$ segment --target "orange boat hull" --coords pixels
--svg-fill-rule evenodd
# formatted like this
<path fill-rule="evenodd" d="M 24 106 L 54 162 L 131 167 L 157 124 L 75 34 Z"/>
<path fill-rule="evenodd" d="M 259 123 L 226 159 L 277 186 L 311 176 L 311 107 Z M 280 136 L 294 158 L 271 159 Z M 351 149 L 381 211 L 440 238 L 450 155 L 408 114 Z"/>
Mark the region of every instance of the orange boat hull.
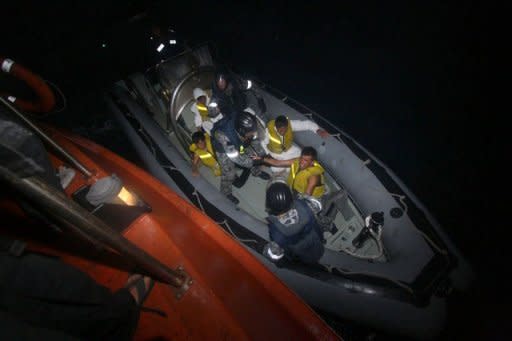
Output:
<path fill-rule="evenodd" d="M 78 173 L 65 191 L 70 195 L 84 184 L 114 173 L 122 179 L 126 188 L 142 198 L 153 209 L 135 220 L 121 233 L 129 240 L 165 265 L 173 269 L 182 269 L 190 276 L 189 289 L 181 293 L 169 285 L 161 282 L 156 283 L 144 305 L 164 312 L 166 316 L 142 312 L 135 338 L 139 340 L 160 339 L 170 340 L 185 339 L 245 339 L 334 340 L 340 338 L 308 306 L 242 246 L 207 216 L 142 170 L 107 150 L 85 139 L 46 128 L 49 135 L 89 169 L 93 171 L 94 177 L 86 179 Z M 67 262 L 85 271 L 99 283 L 115 290 L 123 286 L 130 271 L 106 253 L 104 257 L 96 255 L 72 252 L 63 248 L 59 249 L 34 242 L 32 248 L 59 255 Z M 64 162 L 52 155 L 52 162 L 56 168 Z M 9 211 L 15 216 L 15 210 L 11 207 Z M 6 209 L 6 202 L 1 205 Z"/>

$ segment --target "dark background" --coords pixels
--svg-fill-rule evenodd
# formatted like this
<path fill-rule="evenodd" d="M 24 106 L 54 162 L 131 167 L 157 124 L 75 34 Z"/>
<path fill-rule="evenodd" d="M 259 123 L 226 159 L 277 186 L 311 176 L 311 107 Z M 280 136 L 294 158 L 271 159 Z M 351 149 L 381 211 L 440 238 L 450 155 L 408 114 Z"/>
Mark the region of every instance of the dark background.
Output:
<path fill-rule="evenodd" d="M 43 3 L 23 1 L 2 7 L 0 27 L 3 33 L 0 55 L 12 58 L 57 84 L 66 97 L 65 109 L 44 119 L 83 134 L 136 161 L 101 100 L 101 91 L 115 80 L 147 67 L 144 50 L 148 22 L 168 26 L 175 30 L 180 44 L 192 45 L 207 40 L 215 42 L 220 60 L 279 89 L 325 116 L 355 138 L 392 169 L 430 210 L 475 268 L 477 275 L 475 287 L 469 295 L 458 296 L 450 309 L 450 318 L 445 338 L 493 339 L 504 335 L 505 297 L 508 290 L 506 279 L 506 241 L 504 234 L 509 224 L 499 189 L 504 187 L 494 168 L 500 150 L 502 134 L 496 133 L 495 119 L 488 102 L 488 7 L 469 1 L 462 3 L 440 2 L 311 2 L 257 1 L 247 4 L 226 1 L 196 2 L 132 1 L 110 3 L 96 1 Z M 143 17 L 142 24 L 132 18 L 138 14 Z"/>

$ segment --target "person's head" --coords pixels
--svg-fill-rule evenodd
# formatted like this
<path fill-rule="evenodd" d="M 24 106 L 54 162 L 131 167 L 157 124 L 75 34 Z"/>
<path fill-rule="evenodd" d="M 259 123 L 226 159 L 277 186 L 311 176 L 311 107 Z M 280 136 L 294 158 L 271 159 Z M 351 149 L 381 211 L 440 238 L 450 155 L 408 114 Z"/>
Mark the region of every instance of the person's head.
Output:
<path fill-rule="evenodd" d="M 286 134 L 288 127 L 288 120 L 285 116 L 281 115 L 275 119 L 275 128 L 279 135 L 283 136 Z"/>
<path fill-rule="evenodd" d="M 206 93 L 200 88 L 194 88 L 193 91 L 193 95 L 195 100 L 199 103 L 206 105 L 207 99 Z"/>
<path fill-rule="evenodd" d="M 225 76 L 226 75 L 220 74 L 217 79 L 216 82 L 218 88 L 222 91 L 224 91 L 227 87 L 227 80 Z"/>
<path fill-rule="evenodd" d="M 307 146 L 302 149 L 301 155 L 299 161 L 299 168 L 302 170 L 312 166 L 314 162 L 317 158 L 317 153 L 315 149 L 313 147 Z"/>
<path fill-rule="evenodd" d="M 293 196 L 289 186 L 283 182 L 274 182 L 267 188 L 266 195 L 266 203 L 265 201 L 266 208 L 269 214 L 274 215 L 279 215 L 287 212 L 292 208 L 293 200 Z"/>
<path fill-rule="evenodd" d="M 228 79 L 227 74 L 225 71 L 218 71 L 215 76 L 215 83 L 218 89 L 222 91 L 224 91 L 227 87 L 228 83 Z"/>
<path fill-rule="evenodd" d="M 192 140 L 194 144 L 196 144 L 197 147 L 201 149 L 205 149 L 206 147 L 206 141 L 204 133 L 200 131 L 199 131 L 192 134 Z"/>
<path fill-rule="evenodd" d="M 250 112 L 245 111 L 237 116 L 235 123 L 235 129 L 238 134 L 243 141 L 251 140 L 256 137 L 257 133 L 257 125 L 256 118 Z"/>

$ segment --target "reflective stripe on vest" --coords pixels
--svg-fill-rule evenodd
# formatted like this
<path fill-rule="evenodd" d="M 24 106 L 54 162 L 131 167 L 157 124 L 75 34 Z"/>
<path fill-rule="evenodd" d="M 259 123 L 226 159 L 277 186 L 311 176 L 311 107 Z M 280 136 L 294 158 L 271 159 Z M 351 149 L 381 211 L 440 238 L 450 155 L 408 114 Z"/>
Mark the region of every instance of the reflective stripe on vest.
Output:
<path fill-rule="evenodd" d="M 197 104 L 196 102 L 196 108 L 197 108 L 200 115 L 203 121 L 208 120 L 209 116 L 208 115 L 208 110 L 207 106 L 203 105 L 203 104 L 198 102 Z"/>
<path fill-rule="evenodd" d="M 243 155 L 245 153 L 245 149 L 243 145 L 240 145 L 239 150 L 234 150 L 230 152 L 227 152 L 226 155 L 231 159 L 233 159 L 239 156 L 239 155 Z"/>
<path fill-rule="evenodd" d="M 292 146 L 293 138 L 293 134 L 290 121 L 288 118 L 288 126 L 284 138 L 279 135 L 275 126 L 275 120 L 269 121 L 267 127 L 269 134 L 269 142 L 267 146 L 269 150 L 275 153 L 281 153 L 287 150 Z"/>
<path fill-rule="evenodd" d="M 324 170 L 322 166 L 316 161 L 314 161 L 313 166 L 307 168 L 303 170 L 300 170 L 299 163 L 299 158 L 293 162 L 291 166 L 291 170 L 287 181 L 290 187 L 294 190 L 305 195 L 308 184 L 308 180 L 310 176 L 316 175 L 320 175 L 320 184 L 315 187 L 313 191 L 312 196 L 318 198 L 322 196 L 325 191 Z"/>

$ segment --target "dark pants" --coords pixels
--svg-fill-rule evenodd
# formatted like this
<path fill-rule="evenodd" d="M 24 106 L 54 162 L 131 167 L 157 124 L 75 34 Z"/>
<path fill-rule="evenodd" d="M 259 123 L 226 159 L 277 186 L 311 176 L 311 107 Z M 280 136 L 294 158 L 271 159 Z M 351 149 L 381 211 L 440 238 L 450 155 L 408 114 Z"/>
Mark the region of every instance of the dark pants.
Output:
<path fill-rule="evenodd" d="M 237 165 L 224 153 L 217 153 L 218 162 L 221 168 L 221 172 L 220 189 L 221 193 L 226 196 L 232 194 L 232 187 L 233 183 L 237 178 L 236 169 Z M 258 176 L 262 172 L 261 165 L 256 167 L 251 167 L 250 171 L 253 176 Z M 241 185 L 243 185 L 247 179 L 245 176 L 241 176 L 244 178 Z M 236 187 L 241 187 L 240 185 Z M 239 167 L 243 169 L 245 168 Z"/>
<path fill-rule="evenodd" d="M 97 284 L 93 279 L 83 272 L 54 258 L 47 257 L 34 254 L 25 254 L 19 257 L 15 257 L 5 253 L 0 253 L 0 317 L 4 326 L 9 319 L 18 322 L 9 324 L 11 330 L 9 335 L 28 332 L 12 329 L 22 325 L 27 325 L 36 330 L 47 330 L 51 333 L 59 333 L 64 336 L 70 336 L 90 340 L 130 340 L 136 328 L 139 316 L 139 310 L 131 294 L 125 288 L 113 293 L 107 288 Z M 39 335 L 42 340 L 44 335 Z"/>

